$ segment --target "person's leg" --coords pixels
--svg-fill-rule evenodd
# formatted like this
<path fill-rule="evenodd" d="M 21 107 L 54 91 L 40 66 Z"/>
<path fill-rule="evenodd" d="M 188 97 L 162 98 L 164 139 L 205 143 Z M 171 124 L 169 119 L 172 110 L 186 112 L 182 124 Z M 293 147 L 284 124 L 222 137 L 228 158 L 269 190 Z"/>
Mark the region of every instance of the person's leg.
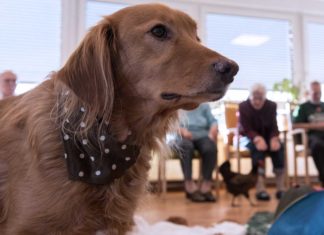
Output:
<path fill-rule="evenodd" d="M 212 181 L 212 175 L 215 168 L 216 163 L 217 159 L 217 147 L 215 142 L 208 137 L 204 137 L 206 138 L 201 138 L 195 141 L 194 142 L 195 147 L 199 152 L 202 158 L 202 174 L 203 180 L 208 181 Z"/>
<path fill-rule="evenodd" d="M 182 170 L 184 178 L 185 181 L 190 180 L 188 181 L 192 180 L 192 159 L 194 151 L 194 145 L 192 141 L 188 139 L 183 138 L 178 140 L 177 139 L 176 145 L 177 143 L 176 150 L 178 153 L 180 160 Z"/>
<path fill-rule="evenodd" d="M 198 188 L 196 184 L 192 179 L 192 159 L 194 151 L 194 145 L 192 141 L 188 139 L 183 138 L 176 141 L 176 151 L 178 152 L 180 159 L 181 166 L 184 178 L 184 185 L 186 193 L 186 197 L 191 200 L 196 202 L 204 201 L 204 197 L 198 192 Z"/>
<path fill-rule="evenodd" d="M 283 193 L 285 190 L 285 169 L 284 162 L 285 164 L 284 153 L 284 147 L 281 143 L 281 146 L 279 150 L 278 151 L 270 152 L 270 156 L 272 160 L 273 166 L 273 171 L 276 177 L 276 183 L 277 191 L 276 196 L 279 200 L 282 197 Z"/>
<path fill-rule="evenodd" d="M 258 177 L 256 185 L 256 196 L 258 200 L 270 200 L 270 196 L 269 195 L 266 191 L 264 180 L 265 180 L 265 152 L 257 150 L 257 149 L 253 142 L 251 141 L 250 140 L 246 146 L 249 150 L 252 158 L 252 167 L 257 166 L 258 166 Z"/>
<path fill-rule="evenodd" d="M 217 147 L 215 142 L 208 137 L 204 137 L 193 142 L 196 148 L 199 152 L 201 156 L 202 160 L 202 168 L 201 168 L 203 180 L 200 189 L 206 199 L 206 201 L 215 201 L 215 197 L 212 195 L 211 191 L 213 183 L 212 178 L 213 171 L 214 171 L 217 160 Z"/>
<path fill-rule="evenodd" d="M 309 137 L 309 146 L 311 150 L 311 154 L 313 158 L 317 169 L 319 174 L 319 179 L 321 182 L 322 186 L 324 186 L 324 138 L 312 135 L 310 136 Z"/>

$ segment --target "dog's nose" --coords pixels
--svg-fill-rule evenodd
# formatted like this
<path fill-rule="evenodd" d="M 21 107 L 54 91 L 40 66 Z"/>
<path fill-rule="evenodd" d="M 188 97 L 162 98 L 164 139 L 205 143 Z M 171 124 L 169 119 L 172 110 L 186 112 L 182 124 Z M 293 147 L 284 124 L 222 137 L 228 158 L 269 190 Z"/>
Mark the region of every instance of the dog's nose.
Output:
<path fill-rule="evenodd" d="M 234 77 L 237 73 L 239 69 L 239 66 L 233 61 L 225 60 L 221 60 L 223 61 L 219 61 L 214 64 L 214 68 L 216 72 L 217 73 L 221 75 L 221 80 L 226 84 L 227 84 L 231 83 L 234 79 Z"/>

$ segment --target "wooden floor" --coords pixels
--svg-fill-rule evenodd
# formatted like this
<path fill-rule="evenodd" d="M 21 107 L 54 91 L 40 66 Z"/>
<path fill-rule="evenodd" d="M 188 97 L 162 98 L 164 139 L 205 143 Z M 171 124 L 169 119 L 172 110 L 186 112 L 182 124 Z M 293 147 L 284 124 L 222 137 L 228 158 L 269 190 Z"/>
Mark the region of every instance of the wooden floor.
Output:
<path fill-rule="evenodd" d="M 254 213 L 260 211 L 269 211 L 274 212 L 279 201 L 274 198 L 275 190 L 270 188 L 268 191 L 271 196 L 271 201 L 267 202 L 256 202 L 255 197 L 255 193 L 252 189 L 250 193 L 252 199 L 258 205 L 254 207 L 250 206 L 249 202 L 244 197 L 240 198 L 236 201 L 242 206 L 238 207 L 231 207 L 231 202 L 232 196 L 221 190 L 219 200 L 215 203 L 194 203 L 186 199 L 183 192 L 170 192 L 164 197 L 160 197 L 154 194 L 148 195 L 143 200 L 136 214 L 145 218 L 148 222 L 153 223 L 163 220 L 171 216 L 179 216 L 185 218 L 191 226 L 197 225 L 208 226 L 227 220 L 236 222 L 244 225 Z"/>

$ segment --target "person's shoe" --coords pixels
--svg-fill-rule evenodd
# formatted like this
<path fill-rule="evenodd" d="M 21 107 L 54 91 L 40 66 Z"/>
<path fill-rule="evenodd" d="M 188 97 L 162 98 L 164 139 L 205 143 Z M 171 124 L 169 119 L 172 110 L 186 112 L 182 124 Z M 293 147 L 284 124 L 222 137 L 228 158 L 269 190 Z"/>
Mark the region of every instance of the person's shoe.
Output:
<path fill-rule="evenodd" d="M 216 202 L 216 199 L 214 195 L 209 191 L 210 192 L 202 193 L 202 195 L 204 198 L 206 202 Z"/>
<path fill-rule="evenodd" d="M 262 192 L 258 192 L 256 195 L 256 199 L 260 201 L 269 201 L 270 199 L 270 195 L 265 191 L 260 191 Z"/>
<path fill-rule="evenodd" d="M 191 193 L 187 192 L 186 193 L 186 198 L 189 199 L 194 202 L 205 202 L 205 198 L 198 190 Z"/>
<path fill-rule="evenodd" d="M 276 197 L 278 200 L 281 199 L 284 194 L 284 191 L 277 191 L 276 193 Z"/>

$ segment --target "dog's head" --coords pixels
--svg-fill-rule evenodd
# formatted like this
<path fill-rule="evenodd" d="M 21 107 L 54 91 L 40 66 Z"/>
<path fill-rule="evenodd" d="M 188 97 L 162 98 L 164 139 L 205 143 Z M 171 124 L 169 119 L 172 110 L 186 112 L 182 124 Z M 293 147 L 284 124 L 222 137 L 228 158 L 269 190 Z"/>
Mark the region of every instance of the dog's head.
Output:
<path fill-rule="evenodd" d="M 177 109 L 181 108 L 190 109 L 196 107 L 199 103 L 220 99 L 238 71 L 238 65 L 233 61 L 212 50 L 202 46 L 197 35 L 197 27 L 194 21 L 185 13 L 157 4 L 148 4 L 129 7 L 104 18 L 97 26 L 93 27 L 63 68 L 58 73 L 58 77 L 91 109 L 97 106 L 97 111 L 103 110 L 107 113 L 111 114 L 116 97 L 128 97 L 130 101 L 139 99 L 149 105 L 156 107 Z"/>
<path fill-rule="evenodd" d="M 175 105 L 183 108 L 190 104 L 197 104 L 201 102 L 216 100 L 223 96 L 229 84 L 238 70 L 237 64 L 233 61 L 201 45 L 197 33 L 197 28 L 195 23 L 187 14 L 159 5 L 144 5 L 129 8 L 117 13 L 111 17 L 111 22 L 118 25 L 118 30 L 117 34 L 120 53 L 120 63 L 124 65 L 119 72 L 124 77 L 130 78 L 137 93 L 160 104 L 171 105 Z"/>

